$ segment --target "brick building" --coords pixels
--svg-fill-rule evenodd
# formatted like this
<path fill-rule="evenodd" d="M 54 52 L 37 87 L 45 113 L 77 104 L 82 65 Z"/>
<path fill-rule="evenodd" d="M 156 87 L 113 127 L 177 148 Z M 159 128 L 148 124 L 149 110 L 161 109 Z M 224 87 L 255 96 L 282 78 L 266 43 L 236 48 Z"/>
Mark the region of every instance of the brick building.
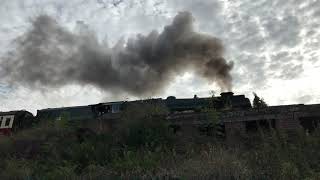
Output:
<path fill-rule="evenodd" d="M 320 104 L 305 105 L 303 104 L 298 104 L 296 105 L 270 106 L 265 108 L 260 109 L 256 109 L 252 108 L 247 110 L 231 111 L 225 112 L 221 114 L 221 119 L 225 125 L 226 133 L 228 137 L 234 136 L 236 134 L 243 134 L 256 131 L 260 128 L 265 129 L 273 128 L 277 130 L 292 130 L 303 129 L 310 134 L 314 129 L 318 127 L 320 120 Z"/>

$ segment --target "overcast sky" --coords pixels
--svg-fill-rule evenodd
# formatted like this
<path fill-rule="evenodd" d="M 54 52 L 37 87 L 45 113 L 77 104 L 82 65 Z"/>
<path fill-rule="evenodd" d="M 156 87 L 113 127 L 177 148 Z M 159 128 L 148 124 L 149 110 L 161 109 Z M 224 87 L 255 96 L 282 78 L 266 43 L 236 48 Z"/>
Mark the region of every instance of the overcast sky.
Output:
<path fill-rule="evenodd" d="M 320 0 L 303 1 L 299 0 L 165 0 L 71 0 L 2 0 L 0 8 L 0 61 L 4 61 L 9 51 L 15 48 L 14 43 L 15 39 L 27 31 L 32 21 L 38 16 L 44 14 L 51 16 L 62 26 L 71 32 L 76 31 L 79 24 L 85 25 L 97 34 L 99 41 L 114 44 L 121 38 L 125 39 L 140 34 L 147 34 L 153 30 L 161 31 L 165 25 L 170 24 L 177 13 L 183 11 L 188 11 L 193 14 L 195 27 L 198 32 L 206 33 L 221 39 L 226 50 L 224 56 L 228 62 L 232 61 L 234 65 L 232 70 L 233 82 L 233 91 L 237 94 L 244 94 L 252 99 L 252 91 L 264 98 L 269 105 L 299 103 L 320 103 L 320 61 Z M 44 91 L 21 86 L 13 86 L 3 81 L 0 76 L 0 111 L 19 109 L 27 109 L 34 113 L 36 109 L 76 105 L 82 105 L 107 101 L 135 99 L 129 94 L 118 96 L 89 85 L 80 85 L 72 84 L 58 88 Z M 163 92 L 153 96 L 166 98 L 169 94 L 179 97 L 208 96 L 210 91 L 214 90 L 218 96 L 220 90 L 216 84 L 212 84 L 191 72 L 187 72 L 177 77 L 175 81 L 170 82 Z"/>

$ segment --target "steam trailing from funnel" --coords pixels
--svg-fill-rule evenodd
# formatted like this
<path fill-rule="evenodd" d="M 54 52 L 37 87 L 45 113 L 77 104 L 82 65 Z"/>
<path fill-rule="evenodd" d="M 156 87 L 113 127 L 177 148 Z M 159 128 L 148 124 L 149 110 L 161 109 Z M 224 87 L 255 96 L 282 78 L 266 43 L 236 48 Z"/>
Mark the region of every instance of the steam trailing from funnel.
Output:
<path fill-rule="evenodd" d="M 175 76 L 186 71 L 192 70 L 209 81 L 216 82 L 223 90 L 231 90 L 231 84 L 232 78 L 230 74 L 232 67 L 232 63 L 228 63 L 223 57 L 223 46 L 219 39 L 211 36 L 195 32 L 193 28 L 193 18 L 190 12 L 180 12 L 173 20 L 172 24 L 166 26 L 161 33 L 154 31 L 145 36 L 139 35 L 124 42 L 119 41 L 115 46 L 111 47 L 100 43 L 92 32 L 86 31 L 79 33 L 73 33 L 65 29 L 49 16 L 43 15 L 36 18 L 32 23 L 32 27 L 24 34 L 17 39 L 17 45 L 16 50 L 8 55 L 6 60 L 1 62 L 2 72 L 6 72 L 2 76 L 9 83 L 29 86 L 33 88 L 47 87 L 48 88 L 56 88 L 70 84 L 93 85 L 107 91 L 116 92 L 126 92 L 136 96 L 147 95 L 151 95 L 159 93 L 172 81 Z"/>

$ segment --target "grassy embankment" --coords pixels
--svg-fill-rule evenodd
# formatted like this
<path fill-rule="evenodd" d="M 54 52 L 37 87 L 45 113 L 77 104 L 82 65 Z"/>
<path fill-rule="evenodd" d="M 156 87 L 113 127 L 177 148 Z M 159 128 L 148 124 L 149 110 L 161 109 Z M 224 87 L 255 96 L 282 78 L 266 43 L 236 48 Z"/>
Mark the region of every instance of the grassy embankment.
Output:
<path fill-rule="evenodd" d="M 153 178 L 200 179 L 303 179 L 308 180 L 320 178 L 320 134 L 318 130 L 311 135 L 307 136 L 302 132 L 297 132 L 289 137 L 286 133 L 272 132 L 261 135 L 243 137 L 243 141 L 240 146 L 233 147 L 227 146 L 224 142 L 213 137 L 208 139 L 197 135 L 187 137 L 178 137 L 172 133 L 160 115 L 165 113 L 165 109 L 157 105 L 150 105 L 132 107 L 125 112 L 115 131 L 100 133 L 95 135 L 89 134 L 79 137 L 75 123 L 64 120 L 55 123 L 49 122 L 42 122 L 31 129 L 25 130 L 9 138 L 1 138 L 0 147 L 0 155 L 1 159 L 0 168 L 0 179 L 123 179 L 148 179 Z"/>

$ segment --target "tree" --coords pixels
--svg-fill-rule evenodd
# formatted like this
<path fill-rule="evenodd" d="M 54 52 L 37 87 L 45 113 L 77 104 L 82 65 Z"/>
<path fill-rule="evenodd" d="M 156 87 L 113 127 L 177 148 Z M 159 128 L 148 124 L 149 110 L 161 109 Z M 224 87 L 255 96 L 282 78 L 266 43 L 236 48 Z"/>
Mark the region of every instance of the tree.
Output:
<path fill-rule="evenodd" d="M 117 128 L 116 137 L 119 138 L 119 143 L 120 143 L 128 147 L 135 148 L 146 146 L 152 149 L 154 149 L 162 145 L 167 145 L 171 140 L 171 133 L 168 122 L 166 119 L 166 115 L 168 114 L 168 110 L 164 103 L 155 100 L 149 99 L 151 100 L 143 100 L 135 102 L 127 103 L 126 106 L 121 114 L 121 118 L 117 123 L 118 127 Z"/>
<path fill-rule="evenodd" d="M 216 92 L 213 90 L 212 90 L 208 93 L 212 96 L 210 97 L 215 97 Z"/>
<path fill-rule="evenodd" d="M 253 102 L 253 108 L 259 108 L 257 109 L 262 108 L 264 108 L 268 106 L 266 102 L 265 102 L 263 98 L 260 98 L 254 91 L 253 93 L 254 97 Z"/>

